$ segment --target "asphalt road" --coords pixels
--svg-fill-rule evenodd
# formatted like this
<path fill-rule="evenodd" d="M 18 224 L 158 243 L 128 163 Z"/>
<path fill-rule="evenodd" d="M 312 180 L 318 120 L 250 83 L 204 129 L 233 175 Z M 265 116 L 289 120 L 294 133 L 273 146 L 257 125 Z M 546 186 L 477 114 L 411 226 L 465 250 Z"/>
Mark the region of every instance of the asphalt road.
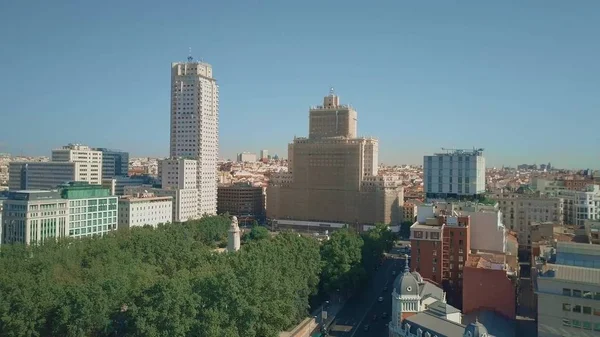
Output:
<path fill-rule="evenodd" d="M 377 271 L 373 271 L 374 274 L 366 287 L 347 301 L 343 309 L 338 313 L 334 322 L 330 327 L 330 335 L 338 337 L 380 337 L 388 336 L 387 324 L 389 323 L 391 310 L 391 295 L 393 282 L 397 275 L 403 271 L 404 265 L 404 261 L 399 255 L 397 250 L 394 250 L 384 261 Z M 378 302 L 378 297 L 383 297 L 383 302 Z M 386 318 L 382 317 L 384 312 L 388 314 Z M 364 331 L 367 324 L 368 330 Z M 387 291 L 383 290 L 387 285 Z M 396 275 L 391 274 L 394 270 Z"/>

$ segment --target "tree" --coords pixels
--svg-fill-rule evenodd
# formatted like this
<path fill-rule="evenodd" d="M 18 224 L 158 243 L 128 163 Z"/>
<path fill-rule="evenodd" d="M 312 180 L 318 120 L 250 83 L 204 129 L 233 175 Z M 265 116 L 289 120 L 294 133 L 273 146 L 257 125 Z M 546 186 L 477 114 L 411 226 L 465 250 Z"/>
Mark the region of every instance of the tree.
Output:
<path fill-rule="evenodd" d="M 327 292 L 332 292 L 338 289 L 345 289 L 352 290 L 360 283 L 366 274 L 362 264 L 362 248 L 364 244 L 363 239 L 356 233 L 347 229 L 341 229 L 333 233 L 328 241 L 324 243 L 321 249 L 321 258 L 323 263 L 322 280 L 322 287 Z"/>
<path fill-rule="evenodd" d="M 400 226 L 400 230 L 399 234 L 401 238 L 409 238 L 410 236 L 410 227 L 415 223 L 411 221 L 403 221 Z"/>
<path fill-rule="evenodd" d="M 245 234 L 243 239 L 244 242 L 255 241 L 266 239 L 270 238 L 270 232 L 264 227 L 260 226 L 256 225 L 258 226 L 253 226 L 249 232 Z"/>
<path fill-rule="evenodd" d="M 214 247 L 225 240 L 230 220 L 220 215 L 176 224 L 165 224 L 157 228 L 143 227 L 113 232 L 101 238 L 67 239 L 36 246 L 15 245 L 3 245 L 0 254 L 0 336 L 197 336 L 201 337 L 220 336 L 277 336 L 279 332 L 296 324 L 307 315 L 308 299 L 317 292 L 321 270 L 320 242 L 312 238 L 283 233 L 271 239 L 264 239 L 264 231 L 258 227 L 251 243 L 235 254 L 221 254 L 214 251 Z"/>
<path fill-rule="evenodd" d="M 384 253 L 390 250 L 393 246 L 394 236 L 388 226 L 384 224 L 376 224 L 375 228 L 369 230 L 361 235 L 363 239 L 364 243 L 362 250 L 363 265 L 367 271 L 375 268 Z"/>

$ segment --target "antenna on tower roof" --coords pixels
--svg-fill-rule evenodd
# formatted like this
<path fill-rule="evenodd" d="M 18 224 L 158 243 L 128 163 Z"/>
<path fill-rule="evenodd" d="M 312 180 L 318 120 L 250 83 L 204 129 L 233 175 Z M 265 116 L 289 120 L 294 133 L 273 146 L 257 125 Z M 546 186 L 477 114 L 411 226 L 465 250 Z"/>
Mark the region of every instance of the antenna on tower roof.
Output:
<path fill-rule="evenodd" d="M 188 59 L 187 57 L 188 62 L 192 62 L 193 60 L 192 53 L 192 49 L 193 48 L 189 47 L 189 54 Z"/>
<path fill-rule="evenodd" d="M 330 93 L 330 96 L 334 96 L 335 94 L 334 87 L 330 87 L 330 91 L 329 89 Z"/>

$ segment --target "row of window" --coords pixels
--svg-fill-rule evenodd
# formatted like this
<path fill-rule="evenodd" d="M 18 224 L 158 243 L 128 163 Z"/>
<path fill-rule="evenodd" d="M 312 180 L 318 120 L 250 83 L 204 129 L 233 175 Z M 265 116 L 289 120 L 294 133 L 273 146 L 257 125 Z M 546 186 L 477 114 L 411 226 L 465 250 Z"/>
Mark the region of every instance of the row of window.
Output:
<path fill-rule="evenodd" d="M 600 292 L 584 291 L 576 289 L 564 288 L 563 289 L 563 296 L 592 299 L 596 300 L 600 300 Z"/>
<path fill-rule="evenodd" d="M 567 303 L 563 303 L 562 306 L 562 310 L 565 311 L 590 315 L 600 316 L 600 308 L 593 308 L 589 306 L 575 305 L 574 305 Z"/>
<path fill-rule="evenodd" d="M 600 331 L 600 323 L 594 323 L 586 321 L 582 321 L 574 319 L 563 319 L 563 326 L 569 327 L 580 328 L 584 329 L 585 330 L 589 330 Z"/>

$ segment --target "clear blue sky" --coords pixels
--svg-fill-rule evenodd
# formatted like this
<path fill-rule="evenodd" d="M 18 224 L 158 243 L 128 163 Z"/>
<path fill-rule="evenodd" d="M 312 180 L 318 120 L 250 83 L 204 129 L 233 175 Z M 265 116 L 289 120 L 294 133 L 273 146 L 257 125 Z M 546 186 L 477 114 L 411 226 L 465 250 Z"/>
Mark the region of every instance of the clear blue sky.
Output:
<path fill-rule="evenodd" d="M 135 155 L 167 156 L 169 144 L 169 100 L 170 62 L 185 60 L 191 46 L 194 56 L 212 64 L 220 86 L 220 145 L 222 157 L 231 158 L 238 152 L 265 149 L 286 157 L 287 142 L 308 134 L 308 106 L 320 103 L 332 85 L 344 103 L 351 103 L 359 113 L 359 134 L 380 138 L 380 160 L 385 163 L 422 163 L 422 155 L 438 151 L 440 147 L 485 147 L 488 165 L 552 162 L 555 166 L 600 168 L 600 0 L 459 1 L 288 1 L 274 0 L 252 1 L 93 1 L 31 0 L 0 2 L 0 152 L 49 155 L 51 148 L 71 142 L 124 149 Z"/>

